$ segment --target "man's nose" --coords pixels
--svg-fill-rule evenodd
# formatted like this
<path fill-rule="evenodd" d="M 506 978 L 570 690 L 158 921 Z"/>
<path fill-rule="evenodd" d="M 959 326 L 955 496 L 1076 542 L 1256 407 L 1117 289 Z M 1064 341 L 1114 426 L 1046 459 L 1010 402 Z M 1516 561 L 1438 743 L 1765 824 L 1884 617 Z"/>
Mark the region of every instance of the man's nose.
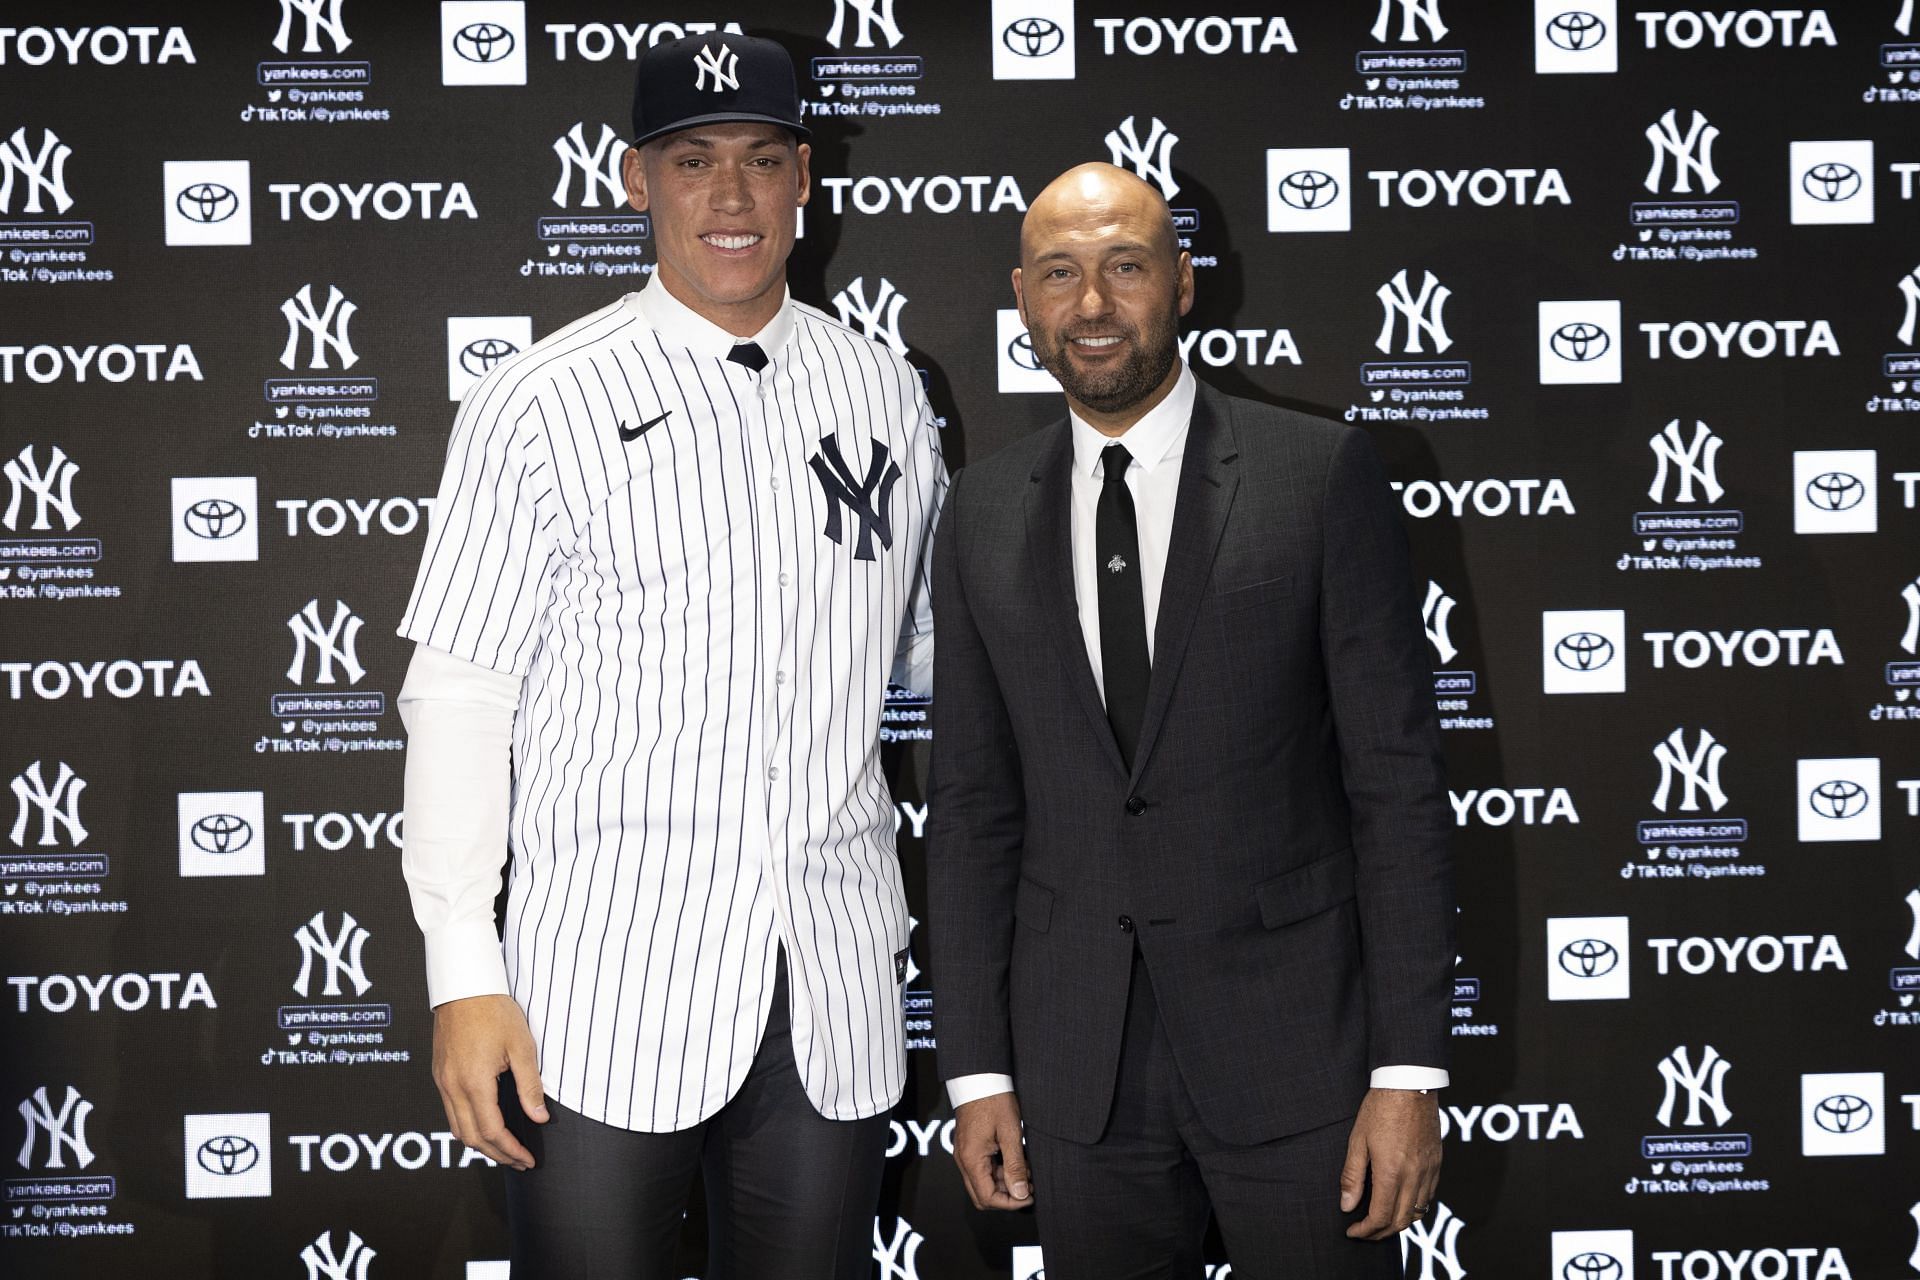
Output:
<path fill-rule="evenodd" d="M 743 170 L 736 166 L 721 165 L 710 189 L 710 207 L 717 211 L 728 212 L 741 212 L 752 207 L 752 200 L 748 183 Z"/>

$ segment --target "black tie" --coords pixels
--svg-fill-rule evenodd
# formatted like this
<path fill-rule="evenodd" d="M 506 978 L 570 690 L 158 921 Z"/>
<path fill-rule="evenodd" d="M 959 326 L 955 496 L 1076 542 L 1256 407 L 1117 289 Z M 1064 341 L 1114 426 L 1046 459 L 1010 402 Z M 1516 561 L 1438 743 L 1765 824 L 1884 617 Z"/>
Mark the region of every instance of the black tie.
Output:
<path fill-rule="evenodd" d="M 1131 769 L 1144 713 L 1150 668 L 1141 579 L 1135 510 L 1125 478 L 1132 459 L 1125 447 L 1114 443 L 1103 450 L 1104 484 L 1096 507 L 1095 546 L 1103 684 L 1108 717 L 1125 764 Z"/>
<path fill-rule="evenodd" d="M 735 344 L 726 357 L 730 361 L 737 363 L 757 374 L 768 364 L 768 357 L 762 348 L 755 342 L 748 341 Z"/>

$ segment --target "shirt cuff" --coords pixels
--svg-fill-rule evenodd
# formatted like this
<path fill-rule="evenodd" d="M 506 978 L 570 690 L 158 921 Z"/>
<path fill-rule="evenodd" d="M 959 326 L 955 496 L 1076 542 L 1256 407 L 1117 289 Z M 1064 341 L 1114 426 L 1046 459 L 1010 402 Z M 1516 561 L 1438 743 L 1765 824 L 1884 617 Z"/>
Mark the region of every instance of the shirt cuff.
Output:
<path fill-rule="evenodd" d="M 1428 1090 L 1449 1087 L 1449 1072 L 1436 1068 L 1398 1065 L 1375 1068 L 1371 1073 L 1370 1087 L 1375 1089 Z"/>
<path fill-rule="evenodd" d="M 426 936 L 426 967 L 429 1002 L 435 1007 L 453 1000 L 482 995 L 510 994 L 500 940 L 490 919 L 451 922 Z"/>
<path fill-rule="evenodd" d="M 956 1110 L 966 1103 L 1003 1093 L 1014 1092 L 1014 1083 L 1010 1075 L 995 1073 L 979 1073 L 957 1077 L 946 1082 L 950 1105 Z"/>

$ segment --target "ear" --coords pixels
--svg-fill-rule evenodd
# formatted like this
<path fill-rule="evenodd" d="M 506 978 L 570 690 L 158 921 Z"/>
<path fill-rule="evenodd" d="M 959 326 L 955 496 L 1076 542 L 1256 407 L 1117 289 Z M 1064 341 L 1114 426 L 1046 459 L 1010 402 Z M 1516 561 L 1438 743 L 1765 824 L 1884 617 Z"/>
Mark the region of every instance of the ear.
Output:
<path fill-rule="evenodd" d="M 1192 259 L 1190 252 L 1182 251 L 1179 256 L 1177 267 L 1178 289 L 1178 312 L 1182 317 L 1188 314 L 1193 304 L 1195 295 L 1195 286 Z"/>
<path fill-rule="evenodd" d="M 646 211 L 648 207 L 648 196 L 645 172 L 641 148 L 630 146 L 622 158 L 622 179 L 630 206 L 637 211 Z"/>
<path fill-rule="evenodd" d="M 796 156 L 798 179 L 798 187 L 797 206 L 806 206 L 810 197 L 810 161 L 811 149 L 809 144 L 799 143 L 796 149 Z"/>
<path fill-rule="evenodd" d="M 1027 315 L 1024 300 L 1022 281 L 1022 273 L 1019 267 L 1012 269 L 1011 278 L 1016 304 L 1016 308 L 1023 325 L 1028 325 Z"/>

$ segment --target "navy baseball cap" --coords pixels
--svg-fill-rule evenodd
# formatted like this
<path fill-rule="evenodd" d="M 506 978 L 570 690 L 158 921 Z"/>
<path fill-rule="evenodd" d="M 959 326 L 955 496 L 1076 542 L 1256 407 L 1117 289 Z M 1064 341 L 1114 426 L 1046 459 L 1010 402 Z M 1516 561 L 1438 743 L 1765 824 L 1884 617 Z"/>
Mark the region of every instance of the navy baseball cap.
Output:
<path fill-rule="evenodd" d="M 804 141 L 811 133 L 801 122 L 795 71 L 790 56 L 779 43 L 759 37 L 712 33 L 652 45 L 639 59 L 632 116 L 634 146 L 666 134 L 698 125 L 727 122 L 762 122 L 786 128 Z"/>

